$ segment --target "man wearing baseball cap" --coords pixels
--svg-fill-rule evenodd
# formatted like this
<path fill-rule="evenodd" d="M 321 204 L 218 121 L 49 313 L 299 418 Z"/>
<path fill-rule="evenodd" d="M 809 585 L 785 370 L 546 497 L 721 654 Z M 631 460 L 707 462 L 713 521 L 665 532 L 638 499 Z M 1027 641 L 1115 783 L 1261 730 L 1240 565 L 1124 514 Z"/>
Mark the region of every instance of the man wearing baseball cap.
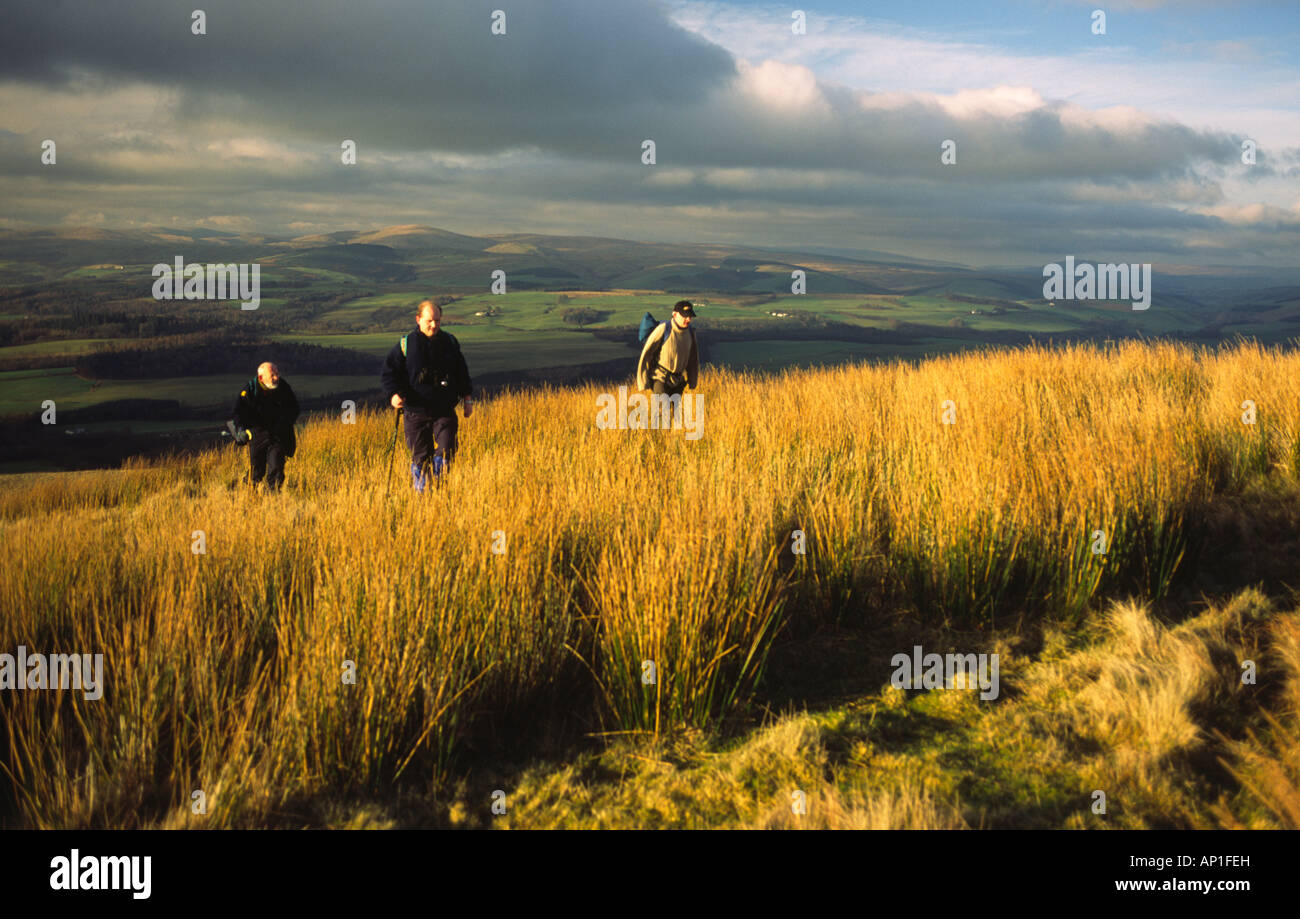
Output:
<path fill-rule="evenodd" d="M 696 389 L 698 373 L 698 346 L 691 326 L 695 313 L 692 303 L 682 299 L 674 305 L 670 320 L 661 324 L 647 337 L 638 365 L 636 384 L 639 390 L 651 389 L 654 394 L 680 395 L 685 388 Z"/>

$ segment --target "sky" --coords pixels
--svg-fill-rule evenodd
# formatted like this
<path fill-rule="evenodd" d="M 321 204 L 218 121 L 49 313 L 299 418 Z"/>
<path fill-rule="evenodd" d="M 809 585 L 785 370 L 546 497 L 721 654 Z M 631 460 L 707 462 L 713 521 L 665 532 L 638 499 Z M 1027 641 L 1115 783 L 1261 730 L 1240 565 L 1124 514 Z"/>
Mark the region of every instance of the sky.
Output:
<path fill-rule="evenodd" d="M 1063 259 L 1205 265 L 1300 265 L 1300 2 L 1002 0 L 998 2 L 828 2 L 811 5 L 683 0 L 377 0 L 365 4 L 344 0 L 203 0 L 207 34 L 193 34 L 192 5 L 162 0 L 47 0 L 6 11 L 0 49 L 0 227 L 200 228 L 288 236 L 417 223 L 465 233 L 545 233 L 812 249 L 875 250 L 981 266 L 1040 265 Z M 344 140 L 356 141 L 356 164 L 342 163 Z M 41 163 L 45 140 L 55 141 L 55 163 Z M 491 33 L 495 10 L 504 12 L 505 35 Z M 643 141 L 655 143 L 655 163 L 643 163 Z M 1254 144 L 1255 163 L 1242 162 L 1246 141 Z"/>

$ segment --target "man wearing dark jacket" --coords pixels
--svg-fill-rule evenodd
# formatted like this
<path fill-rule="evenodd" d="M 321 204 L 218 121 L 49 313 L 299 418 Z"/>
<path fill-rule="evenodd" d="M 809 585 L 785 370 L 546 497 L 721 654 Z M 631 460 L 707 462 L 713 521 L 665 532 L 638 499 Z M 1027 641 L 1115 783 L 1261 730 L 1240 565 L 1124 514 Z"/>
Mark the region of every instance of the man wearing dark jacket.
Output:
<path fill-rule="evenodd" d="M 461 349 L 455 337 L 441 329 L 442 309 L 430 299 L 420 302 L 416 315 L 417 329 L 403 337 L 388 355 L 382 377 L 383 390 L 393 407 L 404 412 L 404 436 L 411 453 L 411 471 L 416 492 L 424 492 L 430 468 L 437 482 L 449 468 L 457 448 L 458 420 L 454 407 L 463 397 L 465 417 L 472 414 L 472 385 Z"/>
<path fill-rule="evenodd" d="M 234 409 L 234 426 L 245 431 L 250 439 L 250 482 L 255 485 L 265 479 L 268 490 L 277 490 L 283 482 L 285 459 L 295 456 L 296 444 L 294 425 L 300 411 L 294 392 L 286 380 L 281 379 L 276 364 L 265 362 L 258 366 L 256 379 L 249 381 L 241 392 Z"/>

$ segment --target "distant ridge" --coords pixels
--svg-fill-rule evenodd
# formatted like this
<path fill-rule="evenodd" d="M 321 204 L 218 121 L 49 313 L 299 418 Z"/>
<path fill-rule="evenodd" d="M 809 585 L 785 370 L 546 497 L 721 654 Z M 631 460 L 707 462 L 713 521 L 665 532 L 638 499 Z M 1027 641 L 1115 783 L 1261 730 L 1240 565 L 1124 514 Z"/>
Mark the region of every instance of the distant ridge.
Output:
<path fill-rule="evenodd" d="M 526 233 L 471 235 L 426 225 L 404 224 L 289 236 L 193 227 L 68 227 L 0 230 L 0 288 L 56 280 L 66 272 L 107 263 L 125 265 L 123 278 L 176 258 L 202 262 L 265 262 L 269 266 L 329 269 L 369 283 L 409 283 L 455 292 L 481 289 L 496 270 L 506 271 L 511 290 L 651 289 L 674 293 L 775 294 L 790 288 L 792 271 L 804 270 L 811 293 L 918 294 L 1036 299 L 1041 295 L 1041 266 L 976 267 L 873 250 L 799 245 L 788 248 L 711 243 L 644 242 L 603 236 Z M 1290 287 L 1300 281 L 1296 268 L 1238 267 L 1215 271 L 1162 264 L 1158 269 L 1163 292 L 1182 295 L 1212 294 L 1219 299 L 1237 297 L 1244 287 Z"/>

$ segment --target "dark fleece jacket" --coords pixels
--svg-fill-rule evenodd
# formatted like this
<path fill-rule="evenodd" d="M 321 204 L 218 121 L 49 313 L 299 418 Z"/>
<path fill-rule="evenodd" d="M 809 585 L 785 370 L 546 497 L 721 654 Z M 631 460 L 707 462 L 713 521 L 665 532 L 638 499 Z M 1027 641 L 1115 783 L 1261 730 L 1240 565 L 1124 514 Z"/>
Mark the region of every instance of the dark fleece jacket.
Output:
<path fill-rule="evenodd" d="M 407 342 L 406 355 L 402 353 L 401 340 L 389 353 L 382 376 L 383 391 L 389 399 L 395 394 L 402 395 L 408 410 L 439 417 L 451 416 L 460 399 L 473 396 L 472 384 L 462 352 L 455 337 L 441 329 L 430 339 L 417 330 L 405 337 Z"/>
<path fill-rule="evenodd" d="M 262 431 L 281 447 L 288 458 L 294 456 L 297 444 L 293 425 L 299 414 L 299 406 L 295 395 L 287 380 L 281 378 L 275 389 L 267 389 L 255 378 L 246 383 L 235 404 L 234 419 L 239 426 L 257 434 Z"/>

